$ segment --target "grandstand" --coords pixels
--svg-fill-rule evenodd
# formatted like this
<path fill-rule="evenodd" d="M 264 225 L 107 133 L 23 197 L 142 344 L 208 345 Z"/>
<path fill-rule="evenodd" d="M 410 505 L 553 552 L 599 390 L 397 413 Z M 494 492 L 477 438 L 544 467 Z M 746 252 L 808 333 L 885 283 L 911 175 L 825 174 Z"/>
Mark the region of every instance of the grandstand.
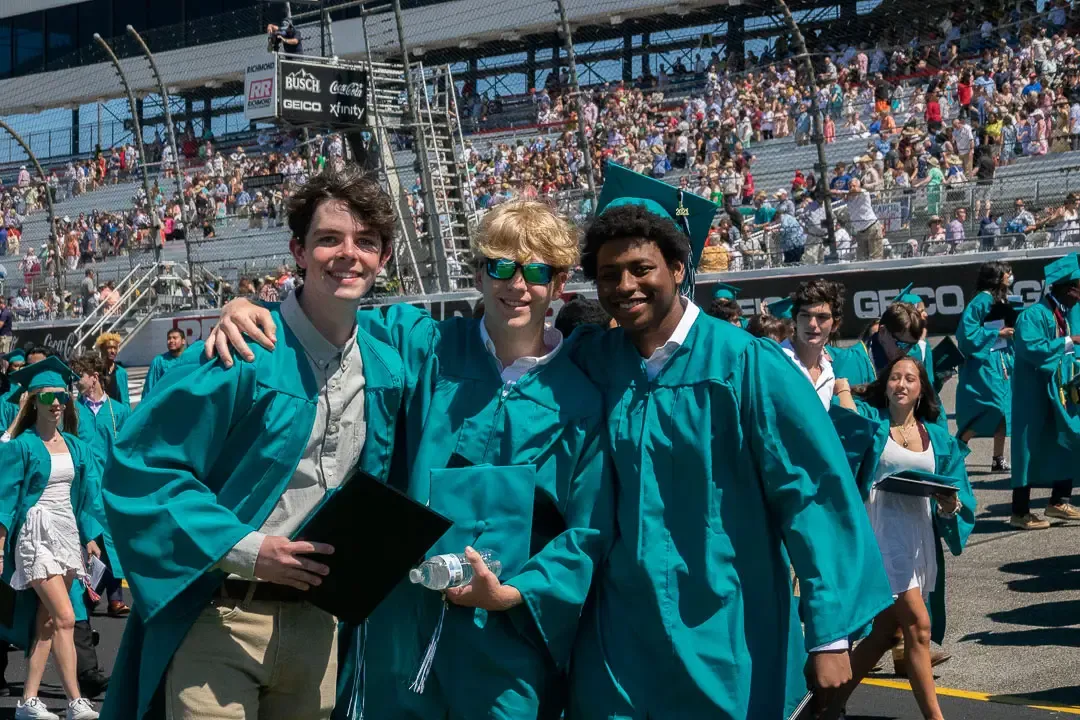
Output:
<path fill-rule="evenodd" d="M 565 3 L 583 84 L 589 146 L 580 146 L 554 0 L 484 4 L 474 0 L 404 4 L 403 23 L 410 61 L 426 68 L 421 103 L 438 102 L 438 67 L 453 78 L 454 97 L 443 102 L 453 147 L 440 150 L 458 166 L 446 184 L 458 188 L 472 223 L 488 207 L 512 195 L 549 197 L 579 223 L 590 214 L 581 154 L 590 152 L 600 181 L 605 160 L 617 161 L 724 202 L 739 232 L 710 238 L 726 270 L 778 267 L 793 260 L 769 209 L 783 203 L 776 191 L 787 190 L 807 233 L 805 262 L 848 260 L 839 247 L 810 251 L 822 236 L 806 225 L 812 211 L 805 182 L 829 183 L 836 163 L 850 166 L 865 155 L 887 181 L 873 189 L 874 208 L 887 223 L 886 258 L 1076 243 L 1080 221 L 1058 209 L 1079 183 L 1080 86 L 1072 9 L 1056 0 L 1006 10 L 991 2 L 916 9 L 910 0 L 791 2 L 817 75 L 811 89 L 793 53 L 791 37 L 770 3 L 622 0 Z M 0 19 L 0 78 L 0 112 L 23 134 L 51 177 L 65 288 L 76 291 L 89 258 L 99 282 L 124 280 L 137 267 L 160 260 L 179 266 L 195 285 L 190 302 L 214 304 L 246 278 L 275 274 L 289 261 L 281 207 L 292 183 L 312 171 L 313 162 L 334 164 L 357 152 L 356 139 L 327 131 L 280 128 L 243 117 L 243 75 L 249 61 L 267 57 L 263 22 L 276 17 L 266 4 L 222 3 L 231 13 L 201 23 L 214 32 L 195 32 L 190 19 L 174 27 L 149 27 L 144 34 L 168 87 L 183 170 L 184 199 L 176 207 L 160 96 L 148 63 L 127 41 L 114 38 L 124 74 L 135 93 L 147 154 L 130 167 L 133 121 L 112 102 L 124 92 L 114 70 L 85 38 L 95 19 L 78 8 L 77 49 L 28 63 L 3 62 L 5 21 Z M 416 270 L 400 261 L 380 286 L 388 294 L 402 291 L 408 272 L 432 273 L 441 262 L 431 225 L 452 226 L 427 193 L 439 180 L 419 161 L 417 139 L 404 124 L 396 129 L 370 127 L 368 142 L 382 150 L 380 172 L 399 200 L 405 246 Z M 80 303 L 51 298 L 58 279 L 44 202 L 27 203 L 18 145 L 0 171 L 8 190 L 4 206 L 8 226 L 21 231 L 21 253 L 4 259 L 8 296 L 25 286 L 46 302 L 25 319 L 81 312 Z M 357 61 L 400 62 L 400 46 L 390 6 L 369 6 L 362 18 L 355 3 L 330 3 L 329 22 L 297 15 L 305 50 Z M 972 131 L 998 161 L 990 177 L 977 176 L 973 158 L 960 171 L 946 160 L 971 145 L 947 126 L 959 115 L 973 116 Z M 250 220 L 255 198 L 237 202 L 246 178 L 284 173 L 285 184 L 268 190 L 259 222 Z M 959 206 L 969 209 L 961 238 L 940 242 L 927 237 L 932 215 L 948 221 Z M 827 167 L 823 177 L 809 125 L 810 99 L 816 94 L 824 118 Z M 186 220 L 186 238 L 154 242 L 147 219 L 152 209 L 164 225 Z M 1045 227 L 1003 232 L 1018 197 Z M 929 91 L 939 94 L 944 136 L 927 133 Z M 126 26 L 125 2 L 115 2 L 101 34 Z M 117 116 L 109 129 L 79 123 L 102 106 Z M 894 178 L 885 165 L 906 142 L 913 153 Z M 978 241 L 987 202 L 998 227 L 997 236 Z M 39 249 L 40 271 L 24 272 L 22 255 L 29 245 Z M 148 204 L 139 175 L 144 171 L 159 190 Z M 949 176 L 926 185 L 932 157 Z M 1006 113 L 1013 118 L 1014 135 L 990 128 Z M 834 196 L 841 220 L 855 234 L 844 211 L 844 192 Z M 989 67 L 993 88 L 971 81 Z M 766 211 L 749 202 L 763 190 Z M 53 15 L 42 15 L 41 28 L 48 35 Z M 97 237 L 87 258 L 85 234 Z M 246 151 L 239 162 L 230 159 L 239 145 Z M 227 180 L 219 204 L 217 177 Z M 92 146 L 104 139 L 103 161 Z M 76 259 L 62 246 L 74 240 Z"/>

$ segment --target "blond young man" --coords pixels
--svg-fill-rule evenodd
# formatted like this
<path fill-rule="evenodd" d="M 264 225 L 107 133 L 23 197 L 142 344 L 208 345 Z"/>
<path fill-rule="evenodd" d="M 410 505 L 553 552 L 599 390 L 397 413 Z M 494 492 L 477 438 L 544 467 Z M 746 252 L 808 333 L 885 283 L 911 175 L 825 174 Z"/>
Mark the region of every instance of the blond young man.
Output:
<path fill-rule="evenodd" d="M 408 304 L 357 313 L 360 326 L 399 349 L 405 368 L 405 430 L 390 482 L 455 521 L 454 527 L 430 553 L 466 553 L 476 575 L 470 585 L 446 592 L 446 604 L 438 593 L 404 583 L 382 604 L 366 628 L 366 638 L 342 648 L 337 718 L 373 717 L 384 718 L 502 718 L 513 720 L 560 716 L 560 672 L 565 669 L 594 570 L 610 543 L 612 497 L 601 443 L 603 415 L 600 394 L 571 361 L 561 333 L 545 324 L 546 313 L 578 259 L 578 241 L 572 229 L 543 203 L 515 200 L 500 205 L 486 216 L 472 246 L 476 281 L 483 296 L 484 318 L 452 318 L 439 322 Z M 230 303 L 209 343 L 225 358 L 230 344 L 246 355 L 240 332 L 272 343 L 274 332 L 268 311 L 245 301 Z M 498 578 L 472 548 L 491 550 L 503 566 Z M 366 693 L 364 708 L 347 702 L 361 681 Z M 343 644 L 358 633 L 342 631 Z"/>

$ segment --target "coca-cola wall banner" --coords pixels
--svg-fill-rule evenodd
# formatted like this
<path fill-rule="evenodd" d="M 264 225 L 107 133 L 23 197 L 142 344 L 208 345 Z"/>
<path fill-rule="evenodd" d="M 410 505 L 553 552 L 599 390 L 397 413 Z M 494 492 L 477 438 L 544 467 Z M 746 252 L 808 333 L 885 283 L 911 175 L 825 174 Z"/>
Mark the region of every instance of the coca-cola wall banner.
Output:
<path fill-rule="evenodd" d="M 279 64 L 279 84 L 281 99 L 280 118 L 287 122 L 299 125 L 316 125 L 330 127 L 353 127 L 363 123 L 366 111 L 367 71 L 282 59 Z"/>
<path fill-rule="evenodd" d="M 80 325 L 80 321 L 74 321 L 70 323 L 54 323 L 40 326 L 20 327 L 20 323 L 16 322 L 14 329 L 15 347 L 27 350 L 36 347 L 45 347 L 51 349 L 67 362 L 74 354 L 74 343 L 77 337 L 75 331 Z"/>

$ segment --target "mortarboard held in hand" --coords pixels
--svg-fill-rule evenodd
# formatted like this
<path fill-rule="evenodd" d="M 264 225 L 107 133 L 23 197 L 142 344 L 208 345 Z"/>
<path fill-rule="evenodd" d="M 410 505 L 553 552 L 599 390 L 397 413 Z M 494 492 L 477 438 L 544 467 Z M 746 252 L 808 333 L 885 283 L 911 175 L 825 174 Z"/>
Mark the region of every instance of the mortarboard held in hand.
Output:
<path fill-rule="evenodd" d="M 934 390 L 939 392 L 945 381 L 956 373 L 966 359 L 951 336 L 945 336 L 934 348 L 932 353 L 933 367 L 927 369 L 932 375 Z"/>
<path fill-rule="evenodd" d="M 701 257 L 715 214 L 721 208 L 711 201 L 658 180 L 632 171 L 618 164 L 610 162 L 605 166 L 605 180 L 597 205 L 597 214 L 601 215 L 610 208 L 631 204 L 639 206 L 658 216 L 672 221 L 680 231 L 688 237 L 690 246 L 681 293 L 689 298 L 693 298 L 695 272 Z"/>
<path fill-rule="evenodd" d="M 954 486 L 955 480 L 938 474 L 912 469 L 908 469 L 889 475 L 877 484 L 876 488 L 882 491 L 913 496 L 929 497 L 936 494 L 958 494 L 958 488 Z"/>

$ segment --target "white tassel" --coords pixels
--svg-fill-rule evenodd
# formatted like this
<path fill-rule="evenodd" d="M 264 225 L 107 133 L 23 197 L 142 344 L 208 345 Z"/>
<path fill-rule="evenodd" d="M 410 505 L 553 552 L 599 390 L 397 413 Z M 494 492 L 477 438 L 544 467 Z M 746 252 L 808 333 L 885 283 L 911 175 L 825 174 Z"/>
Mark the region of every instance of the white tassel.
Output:
<path fill-rule="evenodd" d="M 435 629 L 430 640 L 416 677 L 410 686 L 410 690 L 418 694 L 422 694 L 432 667 L 438 643 L 441 635 L 447 604 L 444 597 L 439 618 Z"/>

